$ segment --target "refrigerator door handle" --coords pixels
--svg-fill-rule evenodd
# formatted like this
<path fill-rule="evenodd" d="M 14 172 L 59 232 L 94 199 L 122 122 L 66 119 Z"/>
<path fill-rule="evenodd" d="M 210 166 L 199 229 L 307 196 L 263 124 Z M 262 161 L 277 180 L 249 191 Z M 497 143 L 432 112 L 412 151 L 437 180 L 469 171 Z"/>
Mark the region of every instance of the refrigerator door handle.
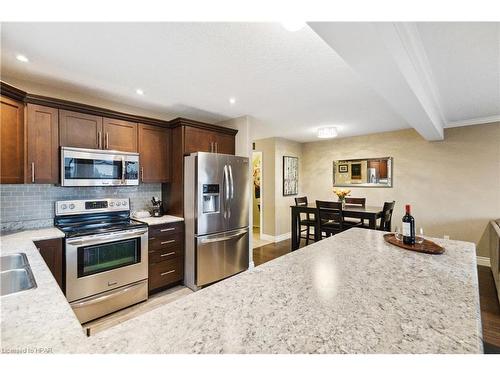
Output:
<path fill-rule="evenodd" d="M 234 183 L 232 170 L 232 166 L 230 164 L 229 166 L 229 170 L 230 188 L 230 199 L 233 200 L 234 198 Z"/>
<path fill-rule="evenodd" d="M 200 243 L 204 244 L 218 242 L 226 241 L 240 237 L 248 233 L 248 230 L 245 230 L 235 234 L 222 236 L 214 238 L 205 239 L 201 239 Z"/>
<path fill-rule="evenodd" d="M 224 192 L 224 218 L 228 217 L 229 199 L 229 183 L 228 170 L 228 166 L 224 164 L 223 172 L 224 184 L 223 188 Z"/>

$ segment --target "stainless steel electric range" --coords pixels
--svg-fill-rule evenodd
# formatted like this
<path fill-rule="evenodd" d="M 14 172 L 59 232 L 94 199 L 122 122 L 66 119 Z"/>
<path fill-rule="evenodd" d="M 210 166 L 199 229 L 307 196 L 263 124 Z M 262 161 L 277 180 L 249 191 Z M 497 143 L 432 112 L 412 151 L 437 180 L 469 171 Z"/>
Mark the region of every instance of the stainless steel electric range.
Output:
<path fill-rule="evenodd" d="M 81 324 L 147 299 L 148 295 L 148 226 L 130 218 L 130 204 L 128 199 L 107 198 L 107 199 L 62 201 L 56 202 L 55 226 L 62 230 L 66 235 L 65 244 L 66 296 Z"/>

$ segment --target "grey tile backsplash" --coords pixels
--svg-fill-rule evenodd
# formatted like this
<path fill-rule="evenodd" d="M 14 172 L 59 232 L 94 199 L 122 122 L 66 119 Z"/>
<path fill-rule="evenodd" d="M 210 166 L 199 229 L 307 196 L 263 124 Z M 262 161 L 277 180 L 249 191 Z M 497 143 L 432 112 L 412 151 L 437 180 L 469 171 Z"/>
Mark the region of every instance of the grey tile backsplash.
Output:
<path fill-rule="evenodd" d="M 137 186 L 123 187 L 63 187 L 47 184 L 6 184 L 0 186 L 0 231 L 9 231 L 25 229 L 39 228 L 53 225 L 54 211 L 54 202 L 60 200 L 106 198 L 130 198 L 132 212 L 133 211 L 151 208 L 151 196 L 161 196 L 161 184 L 142 184 Z"/>

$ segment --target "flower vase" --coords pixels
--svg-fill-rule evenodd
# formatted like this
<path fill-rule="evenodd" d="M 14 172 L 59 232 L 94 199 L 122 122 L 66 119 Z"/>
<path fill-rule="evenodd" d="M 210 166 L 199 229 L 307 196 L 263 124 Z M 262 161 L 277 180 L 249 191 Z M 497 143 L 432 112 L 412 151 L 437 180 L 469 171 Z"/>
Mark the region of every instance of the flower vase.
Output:
<path fill-rule="evenodd" d="M 342 209 L 345 209 L 346 202 L 344 197 L 344 199 L 340 199 L 339 197 L 339 201 L 341 204 Z"/>

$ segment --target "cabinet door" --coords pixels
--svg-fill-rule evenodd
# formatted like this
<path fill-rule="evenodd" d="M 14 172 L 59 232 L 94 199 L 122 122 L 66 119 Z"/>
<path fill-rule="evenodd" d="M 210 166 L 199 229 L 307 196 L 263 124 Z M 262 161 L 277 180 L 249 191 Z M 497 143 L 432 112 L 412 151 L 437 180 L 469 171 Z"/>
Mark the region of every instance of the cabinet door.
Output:
<path fill-rule="evenodd" d="M 37 183 L 58 183 L 59 177 L 59 154 L 58 150 L 59 142 L 58 115 L 58 109 L 37 105 L 27 104 L 27 122 L 26 135 L 27 141 L 26 178 L 26 182 Z"/>
<path fill-rule="evenodd" d="M 168 182 L 170 174 L 170 153 L 170 129 L 150 125 L 138 124 L 138 138 L 140 158 L 141 174 L 141 182 L 146 183 Z"/>
<path fill-rule="evenodd" d="M 102 117 L 64 110 L 60 110 L 59 114 L 60 132 L 60 145 L 63 146 L 95 149 L 102 148 Z"/>
<path fill-rule="evenodd" d="M 219 133 L 215 133 L 215 149 L 217 153 L 234 155 L 235 153 L 235 137 L 231 135 L 227 134 Z"/>
<path fill-rule="evenodd" d="M 107 118 L 103 118 L 103 137 L 104 141 L 103 146 L 104 149 L 131 152 L 137 152 L 137 124 L 130 122 Z"/>
<path fill-rule="evenodd" d="M 44 240 L 35 242 L 35 245 L 38 249 L 42 257 L 56 280 L 62 290 L 64 291 L 63 286 L 63 252 L 62 239 L 53 239 L 49 240 Z"/>
<path fill-rule="evenodd" d="M 0 183 L 9 184 L 20 183 L 24 183 L 24 104 L 6 97 L 0 97 L 1 107 L 1 132 L 0 149 Z"/>
<path fill-rule="evenodd" d="M 194 152 L 214 152 L 214 133 L 211 131 L 192 127 L 186 126 L 184 136 L 185 137 L 184 154 L 188 155 Z"/>

